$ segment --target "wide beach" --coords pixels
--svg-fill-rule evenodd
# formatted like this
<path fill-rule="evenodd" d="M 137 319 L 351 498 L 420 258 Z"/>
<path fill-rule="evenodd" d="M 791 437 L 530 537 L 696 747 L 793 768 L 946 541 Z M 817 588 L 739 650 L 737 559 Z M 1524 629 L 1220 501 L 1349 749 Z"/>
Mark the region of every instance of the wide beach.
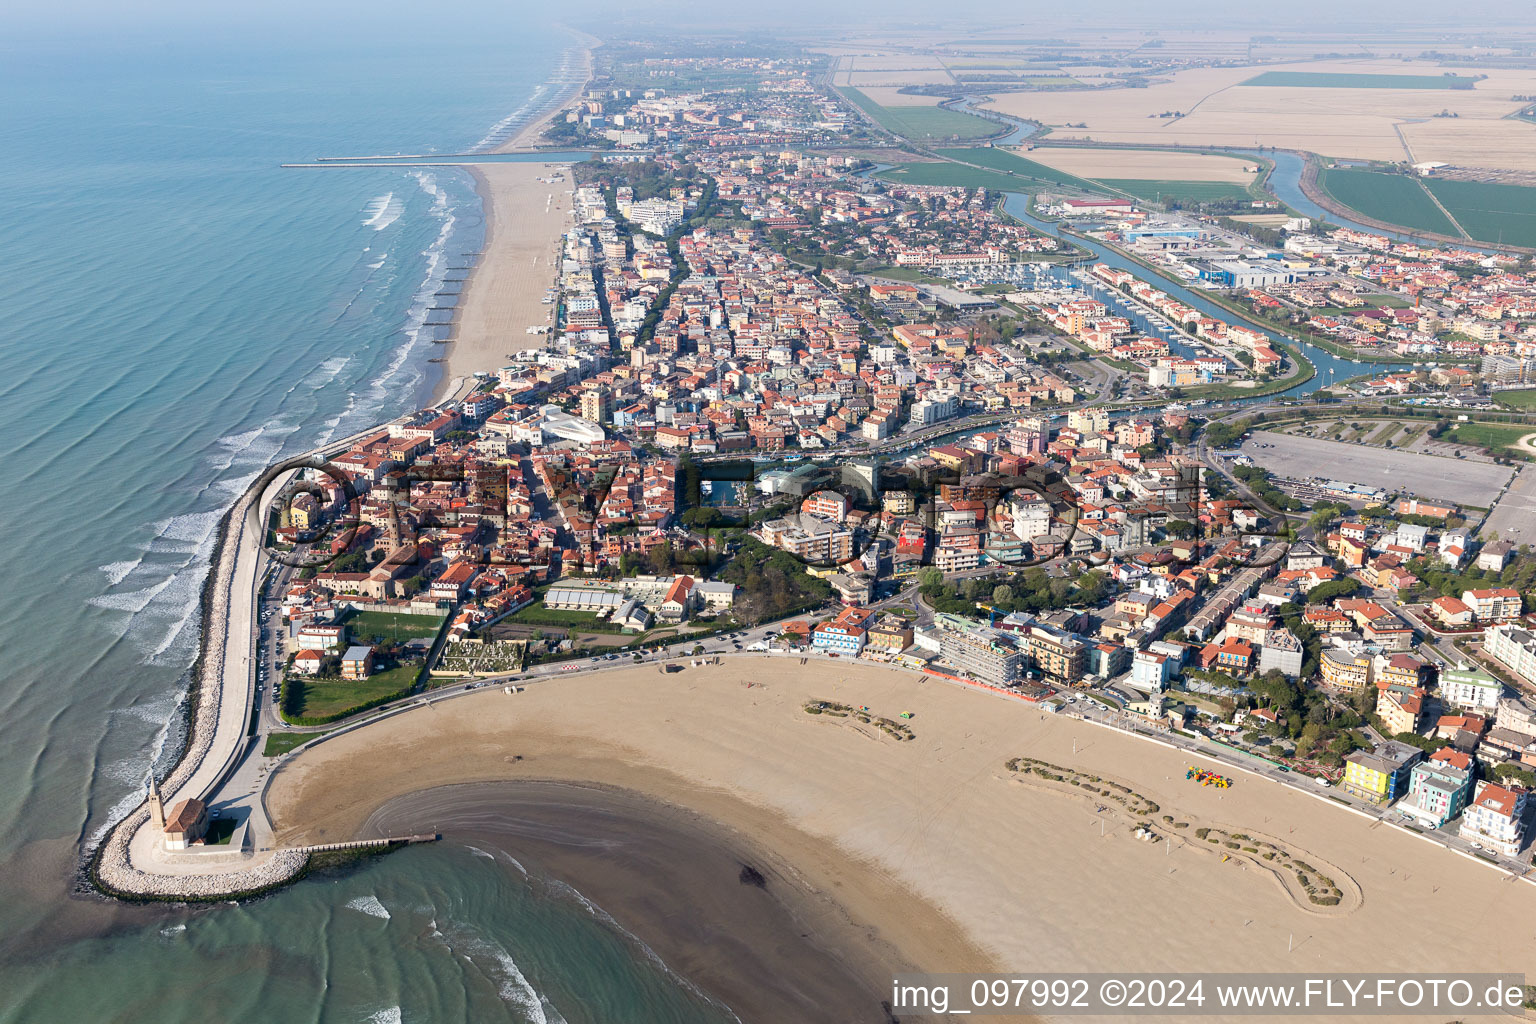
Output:
<path fill-rule="evenodd" d="M 553 325 L 555 305 L 542 302 L 557 276 L 561 234 L 569 227 L 573 188 L 569 166 L 556 164 L 496 162 L 469 167 L 481 197 L 486 220 L 485 241 L 466 285 L 451 341 L 447 342 L 437 398 L 462 397 L 472 389 L 475 372 L 493 373 L 506 364 L 513 353 L 541 347 L 546 336 L 526 332 L 531 325 Z"/>
<path fill-rule="evenodd" d="M 556 279 L 561 235 L 570 225 L 573 186 L 568 166 L 562 164 L 490 162 L 468 166 L 481 199 L 485 220 L 485 240 L 463 293 L 453 334 L 443 357 L 443 374 L 434 396 L 438 400 L 463 397 L 473 389 L 473 375 L 478 372 L 493 373 L 508 362 L 509 354 L 540 347 L 545 336 L 527 333 L 527 327 L 553 322 L 555 306 L 541 302 Z M 601 44 L 597 38 L 579 31 L 579 79 L 557 87 L 541 113 L 491 152 L 501 154 L 529 149 L 539 142 L 546 127 L 580 95 L 592 72 L 592 48 Z M 558 175 L 562 182 L 547 181 Z"/>
<path fill-rule="evenodd" d="M 1378 825 L 1328 800 L 1241 775 L 1232 789 L 1202 788 L 1184 780 L 1190 756 L 1143 739 L 1048 714 L 1035 706 L 896 670 L 844 662 L 738 657 L 666 676 L 651 666 L 539 681 L 513 697 L 494 689 L 406 713 L 322 743 L 279 768 L 267 800 L 281 843 L 325 842 L 377 833 L 381 824 L 404 825 L 411 814 L 375 811 L 406 795 L 458 783 L 560 781 L 623 790 L 664 805 L 772 865 L 770 892 L 779 876 L 796 880 L 785 906 L 824 908 L 810 942 L 830 948 L 877 993 L 890 973 L 910 964 L 927 970 L 1536 971 L 1536 946 L 1498 940 L 1528 933 L 1536 889 L 1399 830 Z M 1131 820 L 1064 786 L 1019 780 L 1005 762 L 1021 755 L 1121 782 L 1160 805 L 1159 815 L 1272 840 L 1334 878 L 1352 895 L 1339 907 L 1307 906 L 1265 868 L 1184 836 L 1153 845 L 1133 838 Z M 630 930 L 714 995 L 722 979 L 687 934 L 649 915 L 626 916 L 622 899 L 605 909 Z M 816 697 L 869 708 L 887 719 L 911 710 L 914 738 L 903 742 L 848 719 L 806 714 L 803 703 Z M 707 918 L 684 884 L 664 898 Z M 493 786 L 472 801 L 487 820 L 498 820 Z M 561 858 L 545 846 L 536 859 L 561 878 Z M 417 803 L 414 824 L 433 826 L 431 809 Z M 519 839 L 505 834 L 501 843 L 515 855 Z M 587 894 L 604 906 L 601 884 Z"/>

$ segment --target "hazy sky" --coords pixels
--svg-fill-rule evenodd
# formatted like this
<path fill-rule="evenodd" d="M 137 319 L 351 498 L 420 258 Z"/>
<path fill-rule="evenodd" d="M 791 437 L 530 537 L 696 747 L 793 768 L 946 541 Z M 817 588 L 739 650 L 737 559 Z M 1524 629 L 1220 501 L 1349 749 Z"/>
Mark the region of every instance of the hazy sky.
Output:
<path fill-rule="evenodd" d="M 1051 0 L 789 0 L 645 0 L 617 3 L 610 0 L 466 0 L 446 6 L 411 0 L 249 0 L 232 3 L 203 0 L 146 0 L 127 4 L 114 0 L 52 0 L 0 4 L 0 32 L 59 38 L 91 36 L 125 39 L 208 32 L 213 38 L 322 41 L 333 32 L 408 39 L 412 33 L 514 31 L 519 20 L 533 18 L 599 26 L 639 21 L 655 30 L 760 27 L 806 32 L 834 26 L 850 28 L 922 26 L 945 32 L 980 24 L 1032 36 L 1081 29 L 1194 29 L 1260 32 L 1380 32 L 1384 25 L 1470 34 L 1532 24 L 1528 1 L 1487 0 L 1474 6 L 1449 5 L 1437 0 L 1289 0 L 1283 3 L 1212 3 L 1208 0 L 1097 0 L 1089 4 L 1064 4 Z"/>

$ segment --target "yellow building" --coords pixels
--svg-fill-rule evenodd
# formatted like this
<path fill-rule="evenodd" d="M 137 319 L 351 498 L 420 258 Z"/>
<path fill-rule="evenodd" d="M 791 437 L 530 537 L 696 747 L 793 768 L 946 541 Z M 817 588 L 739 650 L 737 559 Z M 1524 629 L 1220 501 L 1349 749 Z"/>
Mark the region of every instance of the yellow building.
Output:
<path fill-rule="evenodd" d="M 912 628 L 902 620 L 894 618 L 886 618 L 868 630 L 866 638 L 866 649 L 881 650 L 896 654 L 912 644 Z"/>
<path fill-rule="evenodd" d="M 295 496 L 288 506 L 288 520 L 293 528 L 300 531 L 307 531 L 318 524 L 318 503 L 313 494 L 306 492 L 301 492 Z"/>
<path fill-rule="evenodd" d="M 1371 670 L 1371 659 L 1365 655 L 1356 655 L 1344 650 L 1333 649 L 1323 651 L 1320 661 L 1321 674 L 1325 684 L 1350 692 L 1361 692 L 1370 684 Z"/>
<path fill-rule="evenodd" d="M 1395 742 L 1380 744 L 1373 752 L 1356 751 L 1346 756 L 1341 788 L 1350 794 L 1378 804 L 1387 804 L 1407 793 L 1411 767 L 1423 757 L 1423 751 Z"/>

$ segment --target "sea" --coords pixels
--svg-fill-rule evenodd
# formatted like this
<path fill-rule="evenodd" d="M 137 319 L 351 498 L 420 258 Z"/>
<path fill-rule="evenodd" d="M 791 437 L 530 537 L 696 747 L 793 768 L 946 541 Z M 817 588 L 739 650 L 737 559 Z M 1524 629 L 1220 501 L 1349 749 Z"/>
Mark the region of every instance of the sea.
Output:
<path fill-rule="evenodd" d="M 279 165 L 329 155 L 462 152 L 484 146 L 550 96 L 552 75 L 577 42 L 568 31 L 525 18 L 485 31 L 470 23 L 417 32 L 269 32 L 263 36 L 0 39 L 0 466 L 0 551 L 0 1021 L 349 1021 L 712 1022 L 732 1019 L 577 892 L 526 874 L 508 855 L 452 842 L 414 848 L 241 905 L 124 907 L 78 891 L 80 856 L 139 799 L 148 771 L 173 761 L 183 740 L 180 714 L 198 641 L 197 604 L 219 518 L 234 498 L 271 461 L 423 405 L 439 378 L 428 312 L 441 283 L 482 244 L 483 213 L 467 173 L 454 167 L 299 170 Z"/>

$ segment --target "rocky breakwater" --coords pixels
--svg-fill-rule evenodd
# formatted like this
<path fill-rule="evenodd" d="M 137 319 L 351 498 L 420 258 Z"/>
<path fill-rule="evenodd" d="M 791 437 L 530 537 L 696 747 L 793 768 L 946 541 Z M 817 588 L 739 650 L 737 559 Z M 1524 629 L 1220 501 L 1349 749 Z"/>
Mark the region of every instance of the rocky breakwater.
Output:
<path fill-rule="evenodd" d="M 228 898 L 271 888 L 302 873 L 309 855 L 298 851 L 263 851 L 215 864 L 197 853 L 175 855 L 160 849 L 159 836 L 140 835 L 148 826 L 149 810 L 147 801 L 116 824 L 86 865 L 90 881 L 104 893 L 126 899 L 183 899 Z M 261 527 L 253 512 L 273 479 L 305 462 L 304 456 L 270 468 L 249 487 L 222 520 L 210 574 L 202 593 L 201 650 L 193 672 L 187 740 L 179 761 L 159 786 L 170 800 L 206 794 L 181 792 L 210 755 L 221 758 L 231 756 L 228 750 L 212 751 L 221 711 L 231 602 L 250 596 L 234 594 L 235 571 L 244 546 L 246 557 L 256 557 Z"/>

